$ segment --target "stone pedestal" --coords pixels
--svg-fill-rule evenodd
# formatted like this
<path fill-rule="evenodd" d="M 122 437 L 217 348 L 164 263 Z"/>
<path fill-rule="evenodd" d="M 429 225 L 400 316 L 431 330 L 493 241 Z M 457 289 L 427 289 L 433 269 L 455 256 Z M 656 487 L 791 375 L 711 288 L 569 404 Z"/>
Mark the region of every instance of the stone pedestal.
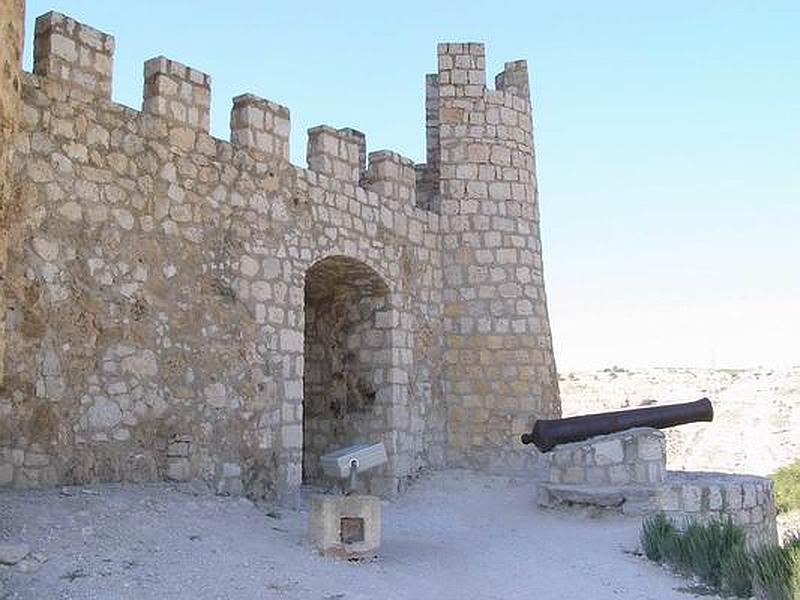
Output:
<path fill-rule="evenodd" d="M 349 559 L 370 558 L 376 556 L 380 545 L 381 532 L 380 499 L 374 496 L 360 495 L 341 496 L 317 495 L 312 498 L 309 531 L 313 544 L 323 555 L 336 558 Z"/>
<path fill-rule="evenodd" d="M 589 440 L 560 445 L 547 454 L 548 482 L 559 484 L 607 486 L 650 485 L 658 485 L 664 480 L 666 471 L 666 446 L 663 432 L 649 428 L 637 428 L 618 433 L 594 437 Z"/>
<path fill-rule="evenodd" d="M 624 514 L 645 516 L 664 514 L 680 527 L 692 522 L 731 519 L 744 530 L 749 545 L 756 546 L 777 541 L 774 500 L 771 481 L 762 477 L 714 473 L 671 472 L 666 470 L 666 455 L 665 436 L 661 431 L 649 428 L 637 428 L 609 435 L 599 436 L 583 441 L 560 445 L 545 455 L 544 476 L 538 485 L 538 504 L 545 507 L 589 507 L 615 510 Z"/>

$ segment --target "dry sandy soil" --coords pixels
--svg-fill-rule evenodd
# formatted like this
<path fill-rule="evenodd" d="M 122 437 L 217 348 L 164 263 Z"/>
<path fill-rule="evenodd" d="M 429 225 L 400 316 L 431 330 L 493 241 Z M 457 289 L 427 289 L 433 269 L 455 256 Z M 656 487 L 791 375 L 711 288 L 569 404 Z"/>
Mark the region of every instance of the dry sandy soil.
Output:
<path fill-rule="evenodd" d="M 461 471 L 447 471 L 424 478 L 399 500 L 383 503 L 384 536 L 380 559 L 364 563 L 339 562 L 322 558 L 310 546 L 306 533 L 307 509 L 271 511 L 242 499 L 218 497 L 198 486 L 160 484 L 0 493 L 0 540 L 28 543 L 34 554 L 15 567 L 0 567 L 0 577 L 8 598 L 31 600 L 58 599 L 192 599 L 407 600 L 621 599 L 689 599 L 697 596 L 684 590 L 687 583 L 630 552 L 636 545 L 639 520 L 614 516 L 592 518 L 535 509 L 531 483 Z"/>
<path fill-rule="evenodd" d="M 201 486 L 163 484 L 0 492 L 0 543 L 26 544 L 32 552 L 15 566 L 0 566 L 0 599 L 30 600 L 93 599 L 209 599 L 418 600 L 611 599 L 694 599 L 685 582 L 635 555 L 640 521 L 610 515 L 601 518 L 541 510 L 535 507 L 532 482 L 451 470 L 422 478 L 399 500 L 383 503 L 383 546 L 378 560 L 364 563 L 338 562 L 322 558 L 310 546 L 307 535 L 308 497 L 304 495 L 296 511 L 255 505 L 246 500 L 215 496 Z M 608 370 L 599 372 L 563 374 L 561 384 L 565 416 L 625 407 L 692 400 L 707 395 L 715 405 L 715 422 L 669 430 L 669 468 L 746 472 L 764 475 L 800 456 L 800 367 L 781 370 L 713 371 L 692 369 Z"/>

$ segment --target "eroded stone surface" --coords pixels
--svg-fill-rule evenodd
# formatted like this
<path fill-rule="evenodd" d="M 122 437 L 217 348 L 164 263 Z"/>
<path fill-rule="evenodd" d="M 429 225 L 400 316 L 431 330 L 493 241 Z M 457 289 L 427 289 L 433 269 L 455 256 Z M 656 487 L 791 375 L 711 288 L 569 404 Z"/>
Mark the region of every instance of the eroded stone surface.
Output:
<path fill-rule="evenodd" d="M 31 550 L 29 546 L 25 544 L 0 544 L 0 564 L 5 565 L 15 565 L 29 555 Z"/>
<path fill-rule="evenodd" d="M 312 498 L 309 520 L 309 532 L 313 545 L 325 556 L 342 559 L 369 558 L 377 555 L 381 541 L 381 512 L 380 499 L 374 496 L 354 494 L 346 496 L 317 495 Z M 348 521 L 354 524 L 353 531 L 348 531 Z"/>

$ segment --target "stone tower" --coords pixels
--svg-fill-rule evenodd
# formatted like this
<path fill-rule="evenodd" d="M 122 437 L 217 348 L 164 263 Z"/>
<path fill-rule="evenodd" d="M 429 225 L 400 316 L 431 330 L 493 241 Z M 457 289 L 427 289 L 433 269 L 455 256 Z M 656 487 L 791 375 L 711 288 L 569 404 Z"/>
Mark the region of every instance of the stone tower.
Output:
<path fill-rule="evenodd" d="M 438 73 L 427 78 L 427 138 L 429 167 L 438 172 L 440 194 L 445 362 L 445 395 L 448 412 L 448 463 L 454 466 L 522 470 L 533 454 L 519 447 L 518 435 L 532 424 L 533 417 L 554 417 L 561 413 L 544 285 L 528 74 L 526 61 L 509 62 L 495 80 L 495 90 L 486 89 L 484 45 L 473 43 L 451 43 L 438 46 Z"/>

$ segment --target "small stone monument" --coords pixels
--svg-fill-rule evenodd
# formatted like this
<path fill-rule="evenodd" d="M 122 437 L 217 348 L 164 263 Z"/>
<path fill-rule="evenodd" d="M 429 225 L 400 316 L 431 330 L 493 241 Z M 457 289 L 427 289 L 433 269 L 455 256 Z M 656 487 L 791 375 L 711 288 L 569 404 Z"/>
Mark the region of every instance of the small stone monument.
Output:
<path fill-rule="evenodd" d="M 384 444 L 356 444 L 322 456 L 323 471 L 327 476 L 348 480 L 347 486 L 348 490 L 345 495 L 317 495 L 312 498 L 309 531 L 314 546 L 324 555 L 344 559 L 360 559 L 375 557 L 380 546 L 381 530 L 380 498 L 373 496 L 354 493 L 356 486 L 357 476 L 367 470 L 385 464 L 387 460 Z"/>

